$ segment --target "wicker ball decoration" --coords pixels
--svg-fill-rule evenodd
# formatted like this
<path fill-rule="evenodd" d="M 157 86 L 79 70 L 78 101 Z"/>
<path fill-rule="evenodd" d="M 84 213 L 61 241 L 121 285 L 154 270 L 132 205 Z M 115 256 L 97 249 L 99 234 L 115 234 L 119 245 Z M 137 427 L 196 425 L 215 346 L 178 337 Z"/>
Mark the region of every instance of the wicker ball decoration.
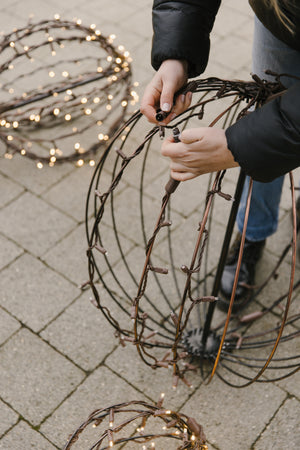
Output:
<path fill-rule="evenodd" d="M 122 403 L 99 409 L 93 412 L 84 423 L 82 423 L 69 439 L 63 450 L 75 449 L 95 449 L 102 450 L 110 448 L 122 449 L 121 448 L 149 450 L 166 450 L 181 450 L 185 449 L 190 450 L 207 450 L 206 439 L 202 426 L 197 423 L 193 418 L 181 413 L 170 410 L 163 407 L 163 396 L 162 396 L 157 404 L 152 404 L 142 401 L 133 401 Z"/>
<path fill-rule="evenodd" d="M 4 150 L 5 157 L 10 159 L 16 152 L 35 160 L 39 169 L 45 164 L 52 166 L 63 161 L 75 161 L 78 167 L 90 159 L 94 165 L 93 155 L 101 149 L 123 122 L 129 105 L 134 105 L 138 98 L 131 81 L 131 59 L 128 51 L 121 45 L 116 48 L 114 44 L 114 34 L 105 38 L 95 24 L 88 26 L 82 25 L 81 20 L 67 21 L 56 15 L 54 19 L 29 24 L 23 28 L 15 29 L 12 33 L 2 36 L 0 43 L 1 60 L 0 71 L 1 96 L 0 113 L 0 145 Z"/>
<path fill-rule="evenodd" d="M 158 126 L 149 131 L 149 125 L 138 112 L 120 129 L 112 143 L 107 148 L 94 173 L 87 198 L 86 221 L 88 248 L 89 281 L 85 285 L 91 287 L 93 294 L 92 301 L 115 329 L 115 334 L 123 346 L 134 345 L 145 364 L 153 369 L 173 367 L 173 387 L 181 380 L 190 386 L 186 372 L 200 368 L 204 377 L 209 376 L 209 381 L 215 373 L 230 385 L 239 387 L 248 385 L 257 380 L 266 382 L 283 378 L 299 370 L 299 336 L 300 316 L 292 302 L 292 295 L 297 296 L 299 281 L 295 281 L 295 263 L 296 218 L 293 179 L 290 173 L 292 203 L 293 209 L 293 225 L 287 240 L 282 239 L 282 249 L 267 263 L 267 271 L 259 272 L 257 286 L 249 286 L 250 305 L 247 310 L 232 314 L 232 310 L 238 277 L 237 272 L 228 315 L 215 308 L 218 297 L 221 273 L 228 249 L 243 183 L 243 173 L 239 175 L 236 189 L 237 171 L 220 172 L 211 176 L 206 175 L 181 184 L 169 180 L 169 162 L 160 156 L 159 135 L 195 126 L 218 126 L 226 127 L 269 99 L 280 94 L 282 87 L 280 81 L 266 82 L 255 77 L 251 82 L 221 80 L 216 78 L 197 80 L 189 84 L 186 89 L 194 92 L 192 106 L 163 129 Z M 245 223 L 249 212 L 252 181 L 250 183 Z M 240 264 L 246 229 L 244 228 L 239 259 Z M 290 276 L 286 278 L 286 264 L 290 265 Z"/>

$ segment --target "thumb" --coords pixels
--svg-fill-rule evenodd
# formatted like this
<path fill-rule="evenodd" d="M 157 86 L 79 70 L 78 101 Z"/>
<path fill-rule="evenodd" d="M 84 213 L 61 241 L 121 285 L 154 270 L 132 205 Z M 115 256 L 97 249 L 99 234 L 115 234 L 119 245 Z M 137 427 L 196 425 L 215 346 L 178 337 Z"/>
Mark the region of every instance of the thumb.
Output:
<path fill-rule="evenodd" d="M 175 87 L 172 83 L 168 83 L 164 82 L 162 90 L 160 100 L 160 106 L 161 110 L 166 112 L 170 112 L 174 101 Z"/>
<path fill-rule="evenodd" d="M 205 134 L 205 128 L 202 128 L 198 127 L 200 128 L 195 128 L 187 129 L 183 130 L 180 136 L 180 139 L 182 143 L 189 144 L 202 140 Z"/>

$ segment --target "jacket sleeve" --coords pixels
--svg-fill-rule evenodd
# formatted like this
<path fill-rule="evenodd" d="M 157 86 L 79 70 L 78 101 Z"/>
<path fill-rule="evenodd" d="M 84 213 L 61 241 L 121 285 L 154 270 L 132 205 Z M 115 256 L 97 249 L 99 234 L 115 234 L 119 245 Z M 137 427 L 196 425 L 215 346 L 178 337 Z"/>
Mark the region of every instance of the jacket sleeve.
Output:
<path fill-rule="evenodd" d="M 226 134 L 228 146 L 235 159 L 246 173 L 256 180 L 262 182 L 269 182 L 282 175 L 294 169 L 300 165 L 300 82 L 297 82 L 291 87 L 281 96 L 271 101 L 247 116 L 241 119 L 226 130 Z"/>
<path fill-rule="evenodd" d="M 151 60 L 155 70 L 158 70 L 162 62 L 167 59 L 183 59 L 187 60 L 188 64 L 189 77 L 194 77 L 204 72 L 207 65 L 210 45 L 209 35 L 212 29 L 216 15 L 222 0 L 183 0 L 179 1 L 165 0 L 154 0 L 153 9 L 153 40 Z"/>

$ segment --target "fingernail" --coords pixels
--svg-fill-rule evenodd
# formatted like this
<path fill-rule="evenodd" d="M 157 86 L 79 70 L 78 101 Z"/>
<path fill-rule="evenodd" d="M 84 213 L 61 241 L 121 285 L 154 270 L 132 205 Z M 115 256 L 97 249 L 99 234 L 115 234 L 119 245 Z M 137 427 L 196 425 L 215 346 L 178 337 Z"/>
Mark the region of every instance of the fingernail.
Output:
<path fill-rule="evenodd" d="M 172 120 L 176 117 L 176 113 L 171 113 L 173 114 L 170 114 L 169 118 L 170 116 L 170 120 Z"/>
<path fill-rule="evenodd" d="M 185 101 L 185 96 L 183 93 L 180 97 L 180 100 L 183 104 Z"/>
<path fill-rule="evenodd" d="M 170 104 L 166 103 L 165 102 L 162 106 L 162 111 L 166 112 L 170 111 L 171 107 Z"/>

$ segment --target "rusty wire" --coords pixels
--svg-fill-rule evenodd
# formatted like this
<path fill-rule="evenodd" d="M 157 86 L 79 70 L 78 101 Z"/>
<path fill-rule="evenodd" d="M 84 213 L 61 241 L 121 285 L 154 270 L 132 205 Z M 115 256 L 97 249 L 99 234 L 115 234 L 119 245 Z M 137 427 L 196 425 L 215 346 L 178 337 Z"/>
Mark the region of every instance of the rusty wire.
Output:
<path fill-rule="evenodd" d="M 107 142 L 124 121 L 128 106 L 137 102 L 137 95 L 133 89 L 129 54 L 122 45 L 114 47 L 114 35 L 106 37 L 93 23 L 90 27 L 82 25 L 80 20 L 68 21 L 57 18 L 29 24 L 3 36 L 0 41 L 1 64 L 0 69 L 0 78 L 2 97 L 0 107 L 0 143 L 4 146 L 6 158 L 10 158 L 17 152 L 42 164 L 47 162 L 51 166 L 59 162 L 74 161 L 79 165 L 105 146 Z"/>
<path fill-rule="evenodd" d="M 68 450 L 71 448 L 85 448 L 101 450 L 112 448 L 129 448 L 127 444 L 132 448 L 143 448 L 144 450 L 156 448 L 166 449 L 189 450 L 195 449 L 204 450 L 208 448 L 205 443 L 206 439 L 202 426 L 197 423 L 193 418 L 181 413 L 176 412 L 163 407 L 163 394 L 157 404 L 152 404 L 142 401 L 132 401 L 118 404 L 95 410 L 78 428 L 70 437 L 63 450 Z M 88 439 L 89 444 L 84 445 L 84 432 L 91 427 L 95 428 L 94 437 L 89 436 Z M 92 445 L 90 443 L 92 439 L 95 441 Z"/>
<path fill-rule="evenodd" d="M 177 385 L 179 379 L 190 385 L 185 373 L 200 366 L 202 371 L 211 363 L 210 378 L 216 373 L 228 384 L 239 387 L 247 385 L 255 381 L 269 381 L 281 379 L 300 369 L 300 357 L 296 342 L 296 349 L 290 349 L 292 339 L 299 338 L 300 313 L 288 314 L 293 292 L 297 292 L 300 283 L 294 281 L 296 228 L 294 186 L 290 174 L 293 211 L 293 234 L 291 242 L 287 244 L 279 259 L 259 286 L 249 287 L 249 293 L 252 297 L 251 311 L 247 313 L 231 314 L 238 278 L 243 246 L 241 248 L 235 284 L 227 317 L 218 317 L 211 321 L 208 317 L 218 296 L 210 294 L 208 284 L 215 277 L 217 261 L 213 255 L 212 269 L 207 268 L 206 260 L 209 256 L 209 236 L 214 225 L 212 210 L 217 198 L 231 202 L 233 196 L 222 191 L 226 172 L 216 174 L 214 181 L 209 181 L 208 191 L 203 202 L 204 211 L 196 229 L 182 226 L 183 244 L 178 244 L 178 215 L 182 214 L 178 205 L 172 210 L 171 197 L 175 201 L 181 190 L 185 190 L 181 202 L 182 206 L 188 193 L 188 183 L 176 190 L 178 183 L 168 181 L 160 206 L 157 200 L 158 193 L 151 191 L 154 182 L 145 181 L 146 177 L 155 177 L 147 168 L 148 160 L 158 158 L 154 155 L 155 140 L 162 130 L 155 126 L 137 146 L 133 143 L 139 140 L 134 134 L 141 122 L 141 113 L 136 113 L 119 131 L 112 143 L 106 150 L 94 173 L 87 200 L 86 220 L 88 244 L 89 280 L 85 285 L 90 285 L 94 295 L 93 302 L 115 328 L 115 333 L 123 346 L 130 342 L 135 345 L 143 362 L 153 368 L 173 366 L 173 386 Z M 284 90 L 279 77 L 274 83 L 266 82 L 255 77 L 251 82 L 221 80 L 216 78 L 194 81 L 186 88 L 202 95 L 188 110 L 177 118 L 167 128 L 184 127 L 195 120 L 203 122 L 210 106 L 214 106 L 212 118 L 206 125 L 226 127 L 253 109 L 259 107 Z M 265 289 L 270 286 L 291 251 L 292 257 L 289 287 L 267 303 L 262 298 Z M 139 210 L 141 229 L 140 235 L 130 237 L 130 227 L 126 220 L 129 211 L 117 212 L 121 204 L 118 200 L 125 189 L 132 192 L 131 208 Z M 190 264 L 183 263 L 184 245 L 192 236 L 195 242 Z M 133 240 L 136 252 L 143 247 L 147 255 L 132 261 L 128 249 Z M 156 175 L 156 183 L 166 176 L 167 169 Z M 116 264 L 116 255 L 108 256 L 115 245 L 120 262 Z M 119 308 L 119 315 L 114 309 L 108 299 L 112 300 Z M 233 379 L 233 374 L 244 380 L 242 384 Z M 152 205 L 147 208 L 143 204 L 152 198 Z M 215 108 L 220 104 L 219 112 L 216 116 Z M 242 241 L 245 238 L 247 216 Z M 283 350 L 277 349 L 279 341 Z M 200 214 L 195 203 L 196 215 Z M 173 213 L 175 224 L 170 220 Z M 251 193 L 248 197 L 249 209 Z M 213 208 L 217 214 L 217 205 Z"/>

